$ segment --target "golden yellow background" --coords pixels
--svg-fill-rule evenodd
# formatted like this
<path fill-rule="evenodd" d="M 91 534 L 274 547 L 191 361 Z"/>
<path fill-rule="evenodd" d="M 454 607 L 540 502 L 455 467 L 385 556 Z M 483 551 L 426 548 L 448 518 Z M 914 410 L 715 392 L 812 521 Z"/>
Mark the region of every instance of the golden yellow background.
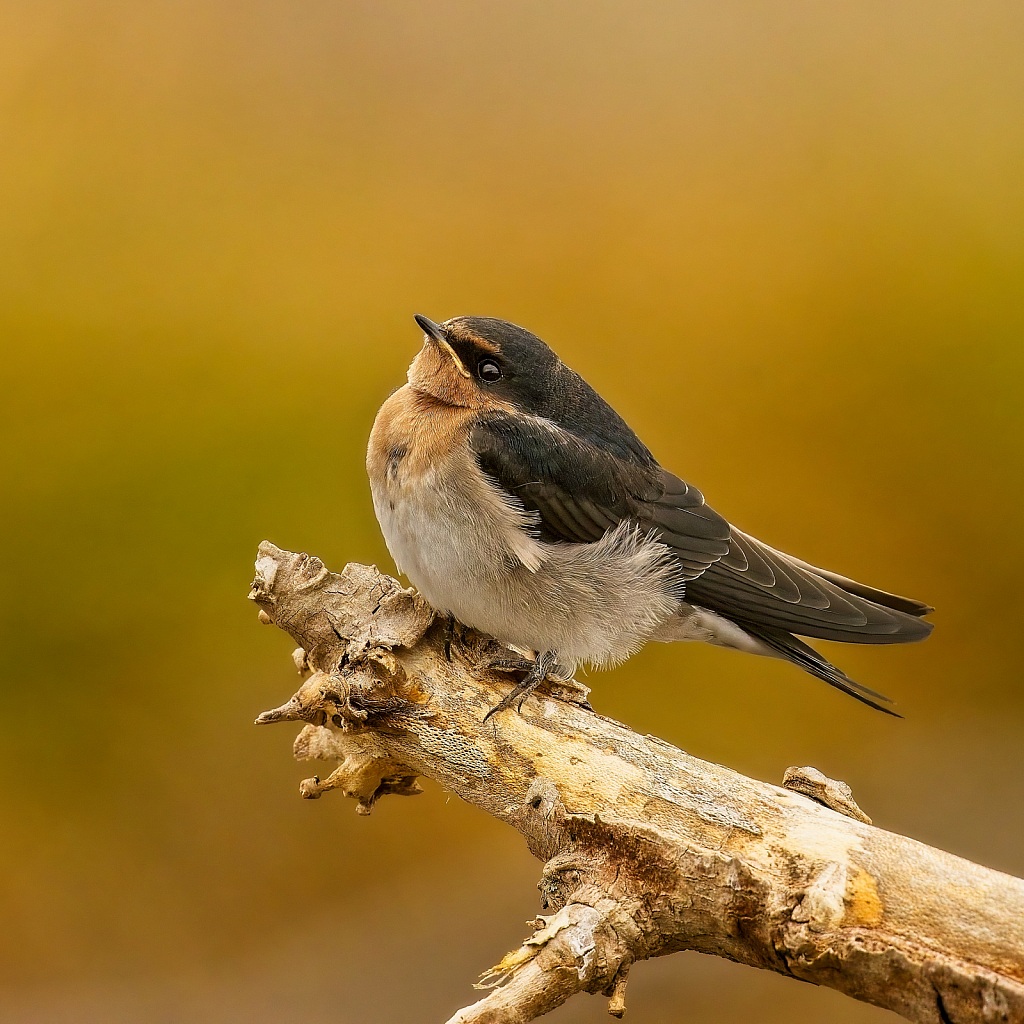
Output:
<path fill-rule="evenodd" d="M 476 997 L 468 983 L 526 935 L 539 869 L 516 834 L 430 785 L 418 800 L 385 800 L 368 820 L 338 795 L 303 803 L 296 783 L 315 769 L 290 762 L 291 727 L 253 728 L 254 715 L 287 699 L 296 684 L 285 634 L 260 628 L 246 596 L 258 541 L 391 569 L 369 502 L 362 455 L 373 415 L 420 345 L 412 316 L 497 315 L 535 330 L 614 404 L 658 456 L 742 528 L 805 559 L 937 605 L 935 636 L 921 647 L 827 649 L 852 676 L 896 698 L 906 721 L 889 720 L 786 665 L 686 646 L 652 647 L 616 671 L 589 678 L 596 708 L 704 757 L 777 783 L 788 765 L 810 764 L 847 781 L 876 823 L 1003 870 L 1024 874 L 1022 412 L 1024 284 L 1024 10 L 1018 2 L 472 0 L 121 0 L 9 0 L 0 10 L 0 310 L 3 719 L 0 723 L 0 1020 L 7 1022 L 430 1024 Z M 634 969 L 628 999 L 634 1024 L 881 1022 L 894 1017 L 822 990 L 690 953 Z M 603 1001 L 582 996 L 547 1018 L 559 1024 L 605 1020 Z"/>

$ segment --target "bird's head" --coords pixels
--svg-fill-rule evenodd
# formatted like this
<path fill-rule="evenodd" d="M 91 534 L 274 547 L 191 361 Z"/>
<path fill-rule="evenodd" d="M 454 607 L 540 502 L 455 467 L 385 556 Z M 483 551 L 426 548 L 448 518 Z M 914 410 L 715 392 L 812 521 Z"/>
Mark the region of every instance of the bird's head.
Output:
<path fill-rule="evenodd" d="M 437 324 L 418 314 L 415 319 L 426 335 L 424 344 L 409 369 L 408 380 L 412 387 L 450 405 L 472 408 L 514 408 L 522 411 L 541 414 L 557 392 L 560 373 L 564 368 L 556 355 L 543 341 L 524 329 L 499 319 L 482 317 L 459 317 Z"/>

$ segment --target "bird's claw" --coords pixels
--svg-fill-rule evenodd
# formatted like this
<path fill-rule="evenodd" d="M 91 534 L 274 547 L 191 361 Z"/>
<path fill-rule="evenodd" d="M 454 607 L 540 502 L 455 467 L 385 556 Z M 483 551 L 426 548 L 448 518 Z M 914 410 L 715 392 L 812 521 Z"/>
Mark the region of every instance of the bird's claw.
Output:
<path fill-rule="evenodd" d="M 485 722 L 493 715 L 501 711 L 507 710 L 515 704 L 517 712 L 521 714 L 524 703 L 533 692 L 547 677 L 549 672 L 557 670 L 557 655 L 553 652 L 541 652 L 537 656 L 525 677 L 494 707 L 488 711 L 483 720 Z"/>
<path fill-rule="evenodd" d="M 452 645 L 455 633 L 455 619 L 453 615 L 449 614 L 447 616 L 443 643 L 445 658 L 449 663 L 452 661 Z"/>

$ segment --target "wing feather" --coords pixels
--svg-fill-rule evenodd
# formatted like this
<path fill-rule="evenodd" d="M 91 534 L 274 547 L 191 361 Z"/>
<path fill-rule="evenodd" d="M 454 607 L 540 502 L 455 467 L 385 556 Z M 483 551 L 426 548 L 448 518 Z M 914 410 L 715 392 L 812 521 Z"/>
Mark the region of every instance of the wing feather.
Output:
<path fill-rule="evenodd" d="M 538 513 L 541 540 L 581 543 L 595 542 L 609 529 L 628 518 L 658 536 L 675 553 L 681 578 L 690 579 L 698 576 L 729 550 L 729 523 L 707 506 L 700 491 L 661 468 L 637 443 L 631 458 L 613 454 L 549 421 L 525 415 L 498 414 L 476 424 L 470 442 L 483 471 L 493 478 L 506 492 L 520 499 L 528 510 Z"/>
<path fill-rule="evenodd" d="M 823 572 L 772 548 L 733 528 L 733 550 L 687 587 L 688 600 L 717 611 L 741 625 L 774 627 L 805 636 L 859 643 L 899 643 L 923 639 L 932 631 L 932 625 L 898 607 L 889 606 L 843 588 L 836 580 L 847 582 L 845 578 Z M 917 604 L 856 583 L 859 591 L 896 602 Z M 744 561 L 757 569 L 753 571 L 738 568 Z"/>
<path fill-rule="evenodd" d="M 542 541 L 592 543 L 626 518 L 649 530 L 674 552 L 680 576 L 687 581 L 687 600 L 717 612 L 742 626 L 761 627 L 812 637 L 863 643 L 897 643 L 923 639 L 933 627 L 918 617 L 931 610 L 927 605 L 871 588 L 789 556 L 736 529 L 706 504 L 702 492 L 660 467 L 639 442 L 615 446 L 615 453 L 549 420 L 523 414 L 497 413 L 477 423 L 469 439 L 482 470 L 538 517 L 537 530 Z"/>

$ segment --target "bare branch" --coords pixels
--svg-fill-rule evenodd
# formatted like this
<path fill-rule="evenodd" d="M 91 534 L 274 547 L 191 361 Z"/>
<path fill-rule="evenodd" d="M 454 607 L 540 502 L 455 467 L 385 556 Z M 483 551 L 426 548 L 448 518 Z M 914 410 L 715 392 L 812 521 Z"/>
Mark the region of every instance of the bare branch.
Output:
<path fill-rule="evenodd" d="M 544 864 L 541 885 L 544 911 L 533 935 L 484 977 L 490 993 L 452 1018 L 449 1024 L 529 1022 L 581 991 L 605 993 L 613 1016 L 623 1015 L 626 978 L 633 962 L 688 948 L 828 986 L 927 1024 L 1024 1021 L 1024 882 L 871 826 L 846 787 L 811 768 L 789 769 L 784 788 L 757 782 L 592 713 L 574 685 L 546 686 L 515 712 L 482 717 L 508 690 L 521 659 L 485 636 L 453 637 L 422 600 L 373 568 L 352 564 L 336 575 L 314 558 L 262 543 L 250 598 L 260 606 L 260 620 L 282 627 L 301 645 L 294 658 L 305 680 L 290 701 L 256 720 L 306 722 L 295 743 L 296 757 L 336 761 L 340 766 L 326 779 L 305 779 L 299 790 L 308 799 L 339 788 L 366 814 L 384 794 L 415 795 L 424 775 L 516 828 Z"/>

